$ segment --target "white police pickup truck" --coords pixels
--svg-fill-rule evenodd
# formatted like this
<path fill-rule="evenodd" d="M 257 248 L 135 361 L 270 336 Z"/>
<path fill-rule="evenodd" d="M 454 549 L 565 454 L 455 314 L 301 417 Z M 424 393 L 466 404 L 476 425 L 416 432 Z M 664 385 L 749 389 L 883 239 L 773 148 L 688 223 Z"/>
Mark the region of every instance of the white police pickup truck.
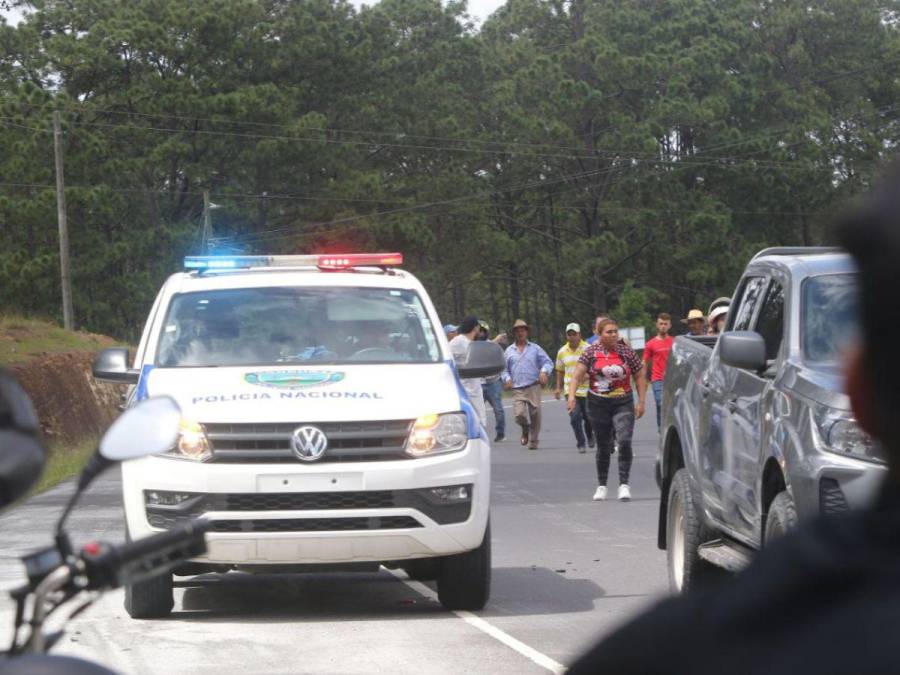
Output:
<path fill-rule="evenodd" d="M 197 257 L 184 259 L 186 271 L 170 277 L 157 295 L 132 362 L 126 349 L 104 349 L 93 365 L 98 380 L 133 383 L 132 401 L 167 393 L 183 408 L 180 440 L 169 452 L 128 463 L 122 469 L 124 503 L 129 537 L 140 538 L 199 516 L 209 521 L 208 554 L 175 571 L 186 575 L 233 570 L 258 571 L 401 568 L 416 579 L 436 578 L 440 601 L 451 609 L 478 609 L 488 601 L 490 582 L 490 444 L 459 379 L 498 374 L 504 365 L 500 348 L 489 342 L 472 342 L 466 363 L 455 366 L 437 314 L 423 286 L 412 275 L 395 267 L 403 261 L 399 254 Z M 172 574 L 126 588 L 126 608 L 132 617 L 166 616 L 173 606 Z"/>

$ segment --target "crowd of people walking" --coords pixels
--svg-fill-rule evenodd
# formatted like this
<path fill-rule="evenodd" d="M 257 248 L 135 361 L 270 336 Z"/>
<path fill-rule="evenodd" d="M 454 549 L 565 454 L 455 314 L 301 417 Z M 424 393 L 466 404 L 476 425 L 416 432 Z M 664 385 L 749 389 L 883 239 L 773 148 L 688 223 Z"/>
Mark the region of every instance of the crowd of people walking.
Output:
<path fill-rule="evenodd" d="M 674 338 L 672 334 L 673 320 L 669 313 L 660 313 L 655 321 L 656 335 L 643 345 L 641 356 L 621 334 L 617 320 L 605 315 L 596 316 L 591 335 L 584 339 L 580 324 L 572 322 L 565 327 L 566 342 L 557 351 L 555 360 L 540 346 L 530 340 L 530 327 L 524 319 L 516 319 L 512 329 L 513 341 L 508 346 L 505 332 L 492 339 L 504 347 L 505 368 L 499 376 L 482 380 L 463 380 L 463 385 L 483 425 L 487 427 L 486 402 L 494 412 L 494 442 L 504 441 L 506 433 L 506 419 L 503 406 L 503 389 L 511 391 L 514 420 L 520 431 L 519 442 L 530 450 L 539 450 L 542 415 L 541 408 L 543 390 L 555 374 L 554 397 L 559 401 L 564 395 L 577 453 L 583 453 L 596 446 L 596 469 L 598 485 L 593 496 L 594 501 L 607 500 L 609 475 L 613 455 L 617 453 L 618 486 L 616 496 L 621 501 L 631 500 L 629 481 L 634 454 L 632 444 L 635 422 L 645 414 L 647 392 L 652 390 L 655 406 L 657 430 L 661 428 L 661 415 L 665 374 Z M 730 299 L 718 298 L 705 315 L 701 309 L 691 309 L 682 321 L 690 337 L 717 336 L 725 327 Z M 444 326 L 453 357 L 458 363 L 465 359 L 468 343 L 473 340 L 490 340 L 490 326 L 470 315 L 457 324 Z"/>

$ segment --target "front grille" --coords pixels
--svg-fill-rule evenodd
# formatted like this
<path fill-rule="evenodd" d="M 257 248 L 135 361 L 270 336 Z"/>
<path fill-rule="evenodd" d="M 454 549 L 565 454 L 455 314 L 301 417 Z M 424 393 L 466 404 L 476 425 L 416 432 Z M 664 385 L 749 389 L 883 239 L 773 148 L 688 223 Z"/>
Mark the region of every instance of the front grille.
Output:
<path fill-rule="evenodd" d="M 145 502 L 148 521 L 152 527 L 167 529 L 212 512 L 285 511 L 298 511 L 407 508 L 416 510 L 441 525 L 465 522 L 470 517 L 474 486 L 470 485 L 446 487 L 467 487 L 468 499 L 449 501 L 440 500 L 428 488 L 400 490 L 291 493 L 175 493 L 160 491 L 145 491 Z M 153 499 L 164 499 L 172 504 L 171 497 L 176 494 L 180 494 L 178 505 L 161 505 L 150 501 L 149 495 L 155 495 Z"/>
<path fill-rule="evenodd" d="M 249 520 L 220 520 L 211 522 L 211 531 L 225 533 L 305 532 L 314 531 L 318 532 L 333 531 L 385 530 L 418 528 L 423 526 L 411 516 L 387 516 L 383 517 L 317 518 Z"/>
<path fill-rule="evenodd" d="M 841 513 L 849 510 L 849 506 L 837 480 L 830 478 L 822 478 L 819 485 L 820 507 L 821 512 L 825 514 L 832 514 Z"/>
<path fill-rule="evenodd" d="M 356 492 L 309 493 L 257 494 L 234 494 L 212 495 L 205 501 L 206 511 L 258 511 L 303 510 L 360 509 L 390 508 L 397 506 L 394 491 L 362 491 Z"/>
<path fill-rule="evenodd" d="M 413 420 L 390 420 L 384 421 L 306 423 L 210 423 L 204 425 L 213 453 L 211 461 L 235 463 L 290 463 L 299 462 L 292 451 L 290 441 L 294 430 L 301 426 L 308 425 L 317 427 L 324 432 L 328 440 L 328 449 L 318 463 L 349 461 L 376 461 L 409 459 L 404 450 Z"/>

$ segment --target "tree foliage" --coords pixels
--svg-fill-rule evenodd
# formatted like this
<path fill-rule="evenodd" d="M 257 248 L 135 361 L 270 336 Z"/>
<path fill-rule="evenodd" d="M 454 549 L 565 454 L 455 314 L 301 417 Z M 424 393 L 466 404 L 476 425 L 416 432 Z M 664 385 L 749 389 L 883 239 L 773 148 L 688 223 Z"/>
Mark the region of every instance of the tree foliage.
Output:
<path fill-rule="evenodd" d="M 141 0 L 39 0 L 17 3 L 26 16 L 18 26 L 0 25 L 0 304 L 6 311 L 60 315 L 51 112 L 61 111 L 77 324 L 133 340 L 160 284 L 186 254 L 199 253 L 204 190 L 211 192 L 215 250 L 275 253 L 377 249 L 402 250 L 409 268 L 422 278 L 447 321 L 473 312 L 499 328 L 525 316 L 541 339 L 560 339 L 564 324 L 614 310 L 636 325 L 648 325 L 657 310 L 677 315 L 729 292 L 750 254 L 765 245 L 825 243 L 829 217 L 840 204 L 866 185 L 898 141 L 898 2 L 883 0 L 752 1 L 748 0 L 511 0 L 477 29 L 460 1 L 388 0 L 357 10 L 345 0 Z"/>

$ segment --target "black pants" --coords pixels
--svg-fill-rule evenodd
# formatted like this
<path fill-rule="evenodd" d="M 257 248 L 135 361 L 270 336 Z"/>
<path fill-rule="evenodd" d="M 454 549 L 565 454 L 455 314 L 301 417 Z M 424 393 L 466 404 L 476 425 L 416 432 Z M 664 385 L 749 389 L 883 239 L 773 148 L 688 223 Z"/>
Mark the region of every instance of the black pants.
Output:
<path fill-rule="evenodd" d="M 616 440 L 618 443 L 618 471 L 620 484 L 628 484 L 633 457 L 632 438 L 635 421 L 634 403 L 631 395 L 612 398 L 606 398 L 588 394 L 588 414 L 595 436 L 597 445 L 596 462 L 597 474 L 599 485 L 606 486 L 610 465 L 610 459 Z"/>
<path fill-rule="evenodd" d="M 588 419 L 587 404 L 587 397 L 576 397 L 576 407 L 570 414 L 570 422 L 576 438 L 576 447 L 580 449 L 584 449 L 586 444 L 592 444 L 594 437 L 593 430 Z"/>

